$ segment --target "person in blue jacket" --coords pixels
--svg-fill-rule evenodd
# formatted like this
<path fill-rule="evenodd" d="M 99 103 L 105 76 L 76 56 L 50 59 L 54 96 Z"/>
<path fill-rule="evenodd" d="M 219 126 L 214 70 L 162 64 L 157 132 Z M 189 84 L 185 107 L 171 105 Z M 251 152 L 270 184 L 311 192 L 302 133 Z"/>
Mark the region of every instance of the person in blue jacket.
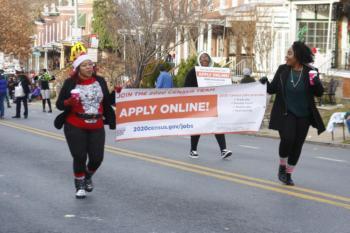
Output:
<path fill-rule="evenodd" d="M 346 119 L 346 124 L 348 128 L 349 134 L 350 132 L 350 111 L 346 112 L 346 113 L 344 117 L 345 121 Z"/>
<path fill-rule="evenodd" d="M 167 72 L 163 64 L 162 64 L 159 66 L 160 74 L 157 79 L 156 86 L 156 88 L 173 88 L 173 79 L 171 75 Z"/>
<path fill-rule="evenodd" d="M 7 93 L 7 81 L 2 73 L 3 73 L 1 69 L 0 74 L 0 119 L 2 119 L 4 118 L 4 114 L 5 108 L 4 103 Z"/>

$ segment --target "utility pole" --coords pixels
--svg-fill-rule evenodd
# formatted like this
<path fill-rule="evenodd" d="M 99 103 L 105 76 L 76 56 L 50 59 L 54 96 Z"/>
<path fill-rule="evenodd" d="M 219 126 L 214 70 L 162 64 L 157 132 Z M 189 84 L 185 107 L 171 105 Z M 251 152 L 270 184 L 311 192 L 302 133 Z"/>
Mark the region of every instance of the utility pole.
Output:
<path fill-rule="evenodd" d="M 332 41 L 332 37 L 331 33 L 332 27 L 331 28 L 332 20 L 333 5 L 334 1 L 332 0 L 330 0 L 329 5 L 329 12 L 328 25 L 327 32 L 326 49 L 326 54 L 327 60 L 331 61 L 332 57 L 332 50 L 331 52 L 332 47 L 331 43 Z"/>
<path fill-rule="evenodd" d="M 73 31 L 72 35 L 73 43 L 75 43 L 79 41 L 80 41 L 80 32 L 78 26 L 78 0 L 73 0 L 74 6 L 74 26 L 72 30 Z"/>
<path fill-rule="evenodd" d="M 76 31 L 78 28 L 78 0 L 74 0 L 74 27 Z"/>

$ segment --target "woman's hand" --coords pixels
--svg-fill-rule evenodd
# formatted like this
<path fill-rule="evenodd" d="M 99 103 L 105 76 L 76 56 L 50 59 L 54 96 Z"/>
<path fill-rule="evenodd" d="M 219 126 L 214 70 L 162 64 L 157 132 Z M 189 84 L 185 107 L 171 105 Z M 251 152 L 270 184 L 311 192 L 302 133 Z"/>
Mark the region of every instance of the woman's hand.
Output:
<path fill-rule="evenodd" d="M 64 101 L 64 106 L 75 106 L 79 104 L 79 99 L 74 97 L 71 97 L 67 99 Z"/>
<path fill-rule="evenodd" d="M 115 89 L 116 93 L 120 93 L 122 90 L 122 86 L 116 86 Z"/>
<path fill-rule="evenodd" d="M 263 77 L 259 79 L 259 82 L 262 84 L 266 84 L 268 82 L 268 78 L 267 77 Z"/>

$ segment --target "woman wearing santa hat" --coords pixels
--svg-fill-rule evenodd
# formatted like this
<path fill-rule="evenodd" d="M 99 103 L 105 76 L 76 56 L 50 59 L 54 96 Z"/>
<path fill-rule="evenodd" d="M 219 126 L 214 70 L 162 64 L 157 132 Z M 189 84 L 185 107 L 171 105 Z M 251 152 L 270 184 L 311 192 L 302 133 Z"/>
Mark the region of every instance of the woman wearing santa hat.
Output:
<path fill-rule="evenodd" d="M 115 115 L 109 99 L 109 93 L 106 82 L 102 77 L 95 75 L 94 70 L 94 65 L 87 55 L 80 55 L 73 63 L 74 73 L 64 82 L 56 103 L 56 107 L 64 112 L 56 117 L 55 122 L 55 127 L 61 129 L 64 125 L 64 132 L 73 160 L 74 179 L 76 190 L 76 198 L 86 198 L 86 192 L 91 192 L 93 189 L 93 184 L 91 178 L 101 164 L 104 156 L 105 135 L 104 124 L 108 124 L 110 129 L 115 129 Z"/>

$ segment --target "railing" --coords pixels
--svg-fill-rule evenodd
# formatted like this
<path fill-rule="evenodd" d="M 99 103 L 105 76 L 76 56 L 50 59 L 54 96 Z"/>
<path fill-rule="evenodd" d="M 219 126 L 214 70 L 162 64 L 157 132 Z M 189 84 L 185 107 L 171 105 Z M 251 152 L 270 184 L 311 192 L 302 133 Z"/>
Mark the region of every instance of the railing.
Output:
<path fill-rule="evenodd" d="M 333 60 L 333 57 L 332 56 L 328 56 L 324 62 L 320 65 L 317 67 L 315 68 L 318 68 L 319 72 L 320 73 L 325 75 L 328 76 L 332 75 L 332 68 L 331 64 Z"/>
<path fill-rule="evenodd" d="M 350 68 L 350 56 L 349 52 L 346 52 L 345 55 L 345 61 L 344 68 L 345 70 L 349 70 Z"/>
<path fill-rule="evenodd" d="M 239 63 L 238 62 L 233 70 L 233 74 L 236 76 L 243 76 L 243 71 L 245 68 L 249 68 L 252 72 L 253 70 L 253 63 L 254 65 L 253 59 L 243 59 L 245 60 L 241 60 Z"/>

